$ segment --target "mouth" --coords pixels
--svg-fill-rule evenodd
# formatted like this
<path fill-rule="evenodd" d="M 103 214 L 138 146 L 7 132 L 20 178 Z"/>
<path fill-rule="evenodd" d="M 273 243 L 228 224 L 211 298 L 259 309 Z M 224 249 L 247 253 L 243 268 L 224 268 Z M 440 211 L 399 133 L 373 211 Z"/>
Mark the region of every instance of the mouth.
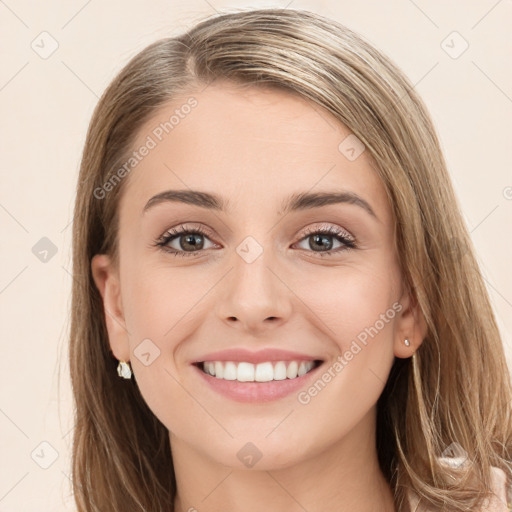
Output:
<path fill-rule="evenodd" d="M 228 349 L 204 354 L 190 363 L 200 381 L 205 393 L 212 391 L 216 394 L 235 401 L 256 403 L 273 401 L 298 392 L 311 381 L 325 362 L 316 355 L 268 347 L 255 351 L 240 347 L 235 347 Z"/>
<path fill-rule="evenodd" d="M 325 361 L 304 355 L 281 351 L 262 351 L 258 353 L 249 353 L 241 349 L 208 355 L 191 365 L 203 386 L 205 394 L 212 391 L 217 395 L 236 402 L 255 403 L 271 402 L 297 393 L 308 385 L 319 371 Z"/>
<path fill-rule="evenodd" d="M 299 360 L 277 361 L 269 361 L 261 362 L 256 364 L 244 361 L 218 361 L 201 361 L 193 364 L 203 372 L 203 373 L 217 379 L 228 381 L 249 382 L 263 383 L 267 382 L 299 379 L 313 370 L 322 364 L 322 360 Z"/>

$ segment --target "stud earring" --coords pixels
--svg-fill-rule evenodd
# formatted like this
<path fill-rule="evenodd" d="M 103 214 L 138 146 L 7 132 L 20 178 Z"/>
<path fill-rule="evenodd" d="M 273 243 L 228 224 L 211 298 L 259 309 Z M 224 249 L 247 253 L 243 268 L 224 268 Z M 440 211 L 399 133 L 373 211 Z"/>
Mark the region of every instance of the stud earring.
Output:
<path fill-rule="evenodd" d="M 408 347 L 410 346 L 410 342 L 409 339 L 405 339 L 404 342 L 404 344 Z"/>
<path fill-rule="evenodd" d="M 117 367 L 118 376 L 121 377 L 125 379 L 131 379 L 132 373 L 129 362 L 119 361 L 119 363 Z"/>

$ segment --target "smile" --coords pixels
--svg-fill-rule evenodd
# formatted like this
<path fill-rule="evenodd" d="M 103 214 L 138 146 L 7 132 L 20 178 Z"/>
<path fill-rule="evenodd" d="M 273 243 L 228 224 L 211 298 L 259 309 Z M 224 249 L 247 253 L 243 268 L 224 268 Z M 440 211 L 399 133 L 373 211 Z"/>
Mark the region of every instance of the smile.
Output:
<path fill-rule="evenodd" d="M 277 400 L 297 393 L 306 386 L 315 376 L 320 371 L 319 367 L 323 364 L 323 360 L 314 360 L 264 361 L 257 363 L 250 363 L 242 360 L 236 361 L 226 361 L 213 360 L 198 362 L 192 365 L 201 381 L 211 390 L 231 400 L 242 402 L 267 402 Z"/>
<path fill-rule="evenodd" d="M 223 380 L 243 382 L 261 382 L 280 381 L 288 379 L 295 379 L 304 375 L 320 364 L 320 361 L 306 361 L 290 360 L 292 361 L 263 362 L 256 364 L 247 362 L 219 361 L 207 361 L 197 364 L 201 370 L 207 374 Z"/>

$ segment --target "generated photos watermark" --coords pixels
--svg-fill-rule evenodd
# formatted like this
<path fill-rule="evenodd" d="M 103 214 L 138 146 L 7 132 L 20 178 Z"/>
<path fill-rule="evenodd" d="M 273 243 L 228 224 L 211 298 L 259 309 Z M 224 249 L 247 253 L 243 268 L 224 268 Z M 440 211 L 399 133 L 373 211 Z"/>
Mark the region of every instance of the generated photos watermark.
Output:
<path fill-rule="evenodd" d="M 325 388 L 327 384 L 333 380 L 368 344 L 369 338 L 372 339 L 404 308 L 399 302 L 395 302 L 385 313 L 381 313 L 379 319 L 375 321 L 373 325 L 362 330 L 351 343 L 350 347 L 341 355 L 337 359 L 330 367 L 326 369 L 320 377 L 306 390 L 301 391 L 297 397 L 300 404 L 306 405 Z"/>
<path fill-rule="evenodd" d="M 169 119 L 157 125 L 146 138 L 144 142 L 138 149 L 134 150 L 132 154 L 102 186 L 95 188 L 93 194 L 96 199 L 104 199 L 108 193 L 112 191 L 145 157 L 149 155 L 152 150 L 184 119 L 189 115 L 193 108 L 199 104 L 196 98 L 190 96 L 187 101 L 174 111 L 174 114 L 169 117 Z"/>

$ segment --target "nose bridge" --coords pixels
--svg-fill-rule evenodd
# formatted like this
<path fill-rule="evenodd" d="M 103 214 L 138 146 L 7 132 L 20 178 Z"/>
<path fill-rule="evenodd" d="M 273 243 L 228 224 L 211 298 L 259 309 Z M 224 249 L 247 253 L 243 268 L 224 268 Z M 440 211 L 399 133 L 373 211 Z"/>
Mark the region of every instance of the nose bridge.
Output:
<path fill-rule="evenodd" d="M 269 304 L 274 296 L 275 299 L 277 291 L 275 285 L 272 281 L 273 275 L 268 268 L 275 264 L 276 258 L 272 253 L 273 249 L 269 237 L 263 240 L 260 236 L 261 243 L 252 236 L 247 236 L 236 248 L 236 254 L 233 259 L 234 268 L 233 285 L 233 293 L 237 295 L 240 302 L 250 304 Z"/>
<path fill-rule="evenodd" d="M 272 264 L 271 260 L 275 260 L 270 253 L 272 249 L 268 247 L 260 249 L 254 245 L 254 242 L 243 242 L 236 250 L 237 255 L 234 258 L 233 292 L 238 294 L 240 298 L 247 296 L 261 299 L 268 295 L 267 300 L 272 295 L 271 291 L 272 285 L 269 278 L 270 271 L 269 268 Z"/>
<path fill-rule="evenodd" d="M 222 295 L 223 299 L 219 309 L 221 320 L 237 320 L 242 324 L 253 329 L 263 326 L 265 320 L 271 318 L 274 323 L 287 317 L 291 311 L 290 292 L 277 276 L 279 272 L 277 263 L 279 259 L 274 256 L 271 239 L 267 237 L 260 242 L 251 236 L 247 236 L 236 248 L 232 260 L 233 269 L 229 278 L 227 288 Z"/>

